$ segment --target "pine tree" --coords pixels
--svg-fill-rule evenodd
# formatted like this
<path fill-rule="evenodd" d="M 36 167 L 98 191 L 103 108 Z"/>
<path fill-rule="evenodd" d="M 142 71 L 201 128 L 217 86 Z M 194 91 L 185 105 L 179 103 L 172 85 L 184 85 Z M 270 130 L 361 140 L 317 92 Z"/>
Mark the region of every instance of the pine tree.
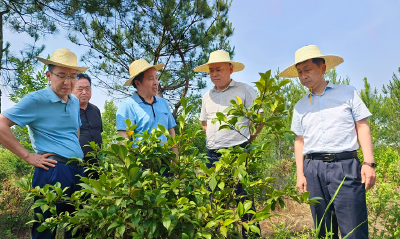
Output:
<path fill-rule="evenodd" d="M 0 0 L 0 74 L 1 78 L 0 87 L 0 96 L 1 98 L 3 87 L 11 87 L 12 91 L 18 88 L 21 84 L 17 75 L 26 68 L 36 64 L 37 60 L 32 57 L 38 55 L 44 50 L 44 46 L 29 45 L 26 49 L 20 49 L 20 57 L 10 53 L 10 48 L 11 44 L 8 42 L 4 43 L 3 27 L 18 33 L 27 33 L 33 40 L 36 43 L 40 36 L 54 33 L 57 30 L 56 23 L 61 24 L 66 15 L 62 6 L 57 2 L 49 0 Z M 0 103 L 0 112 L 1 110 L 1 101 Z"/>
<path fill-rule="evenodd" d="M 83 60 L 90 67 L 91 74 L 97 77 L 102 87 L 106 88 L 113 97 L 121 99 L 130 96 L 133 92 L 133 87 L 122 87 L 123 83 L 129 78 L 129 66 L 135 60 L 142 58 L 153 64 L 163 63 L 167 65 L 159 76 L 160 85 L 159 94 L 170 102 L 175 117 L 180 107 L 179 98 L 192 96 L 192 103 L 196 102 L 200 96 L 198 90 L 203 89 L 206 85 L 203 74 L 194 74 L 193 69 L 197 66 L 206 62 L 211 51 L 218 49 L 224 49 L 233 54 L 233 50 L 230 46 L 229 38 L 233 33 L 233 28 L 227 17 L 231 1 L 223 0 L 215 0 L 211 1 L 203 0 L 157 0 L 153 1 L 143 0 L 122 0 L 120 1 L 90 1 L 70 3 L 71 8 L 81 9 L 75 14 L 73 30 L 69 35 L 70 40 L 76 44 L 89 47 L 89 51 L 83 56 Z"/>

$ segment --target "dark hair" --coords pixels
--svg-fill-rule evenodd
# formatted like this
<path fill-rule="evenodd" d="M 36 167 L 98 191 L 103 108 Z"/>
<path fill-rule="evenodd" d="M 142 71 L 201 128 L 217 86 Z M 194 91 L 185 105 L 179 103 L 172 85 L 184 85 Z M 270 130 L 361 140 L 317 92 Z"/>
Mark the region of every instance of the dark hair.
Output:
<path fill-rule="evenodd" d="M 77 75 L 78 80 L 82 79 L 80 78 L 87 79 L 89 82 L 91 87 L 91 78 L 86 74 L 81 73 Z"/>
<path fill-rule="evenodd" d="M 325 64 L 325 59 L 321 58 L 312 58 L 311 61 L 312 59 L 312 63 L 316 64 L 319 68 L 322 64 Z M 300 64 L 306 63 L 309 59 L 307 60 L 296 64 L 295 67 L 296 67 Z"/>
<path fill-rule="evenodd" d="M 141 72 L 141 73 L 134 77 L 132 81 L 132 87 L 133 85 L 136 89 L 137 87 L 135 83 L 136 80 L 140 82 L 141 83 L 142 83 L 144 76 L 144 72 Z"/>
<path fill-rule="evenodd" d="M 56 65 L 50 64 L 48 66 L 48 71 L 52 72 L 54 70 L 55 66 Z"/>

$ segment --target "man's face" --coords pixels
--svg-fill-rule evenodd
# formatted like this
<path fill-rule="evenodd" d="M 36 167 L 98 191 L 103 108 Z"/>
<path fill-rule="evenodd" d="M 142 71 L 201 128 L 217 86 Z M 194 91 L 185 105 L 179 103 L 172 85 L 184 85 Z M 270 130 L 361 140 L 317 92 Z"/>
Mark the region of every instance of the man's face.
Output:
<path fill-rule="evenodd" d="M 314 87 L 317 83 L 322 75 L 324 75 L 326 70 L 326 66 L 327 65 L 323 64 L 319 67 L 311 61 L 313 60 L 311 58 L 304 63 L 299 63 L 296 67 L 298 73 L 298 77 L 303 85 L 309 88 Z"/>
<path fill-rule="evenodd" d="M 209 73 L 211 80 L 217 88 L 222 87 L 227 87 L 229 84 L 231 80 L 230 76 L 233 72 L 233 66 L 228 63 L 213 63 L 209 64 Z"/>
<path fill-rule="evenodd" d="M 52 72 L 48 71 L 47 70 L 46 75 L 48 79 L 51 83 L 51 88 L 55 93 L 55 94 L 61 98 L 63 98 L 67 96 L 71 93 L 75 86 L 77 79 L 77 70 L 65 67 L 55 66 L 52 70 Z"/>
<path fill-rule="evenodd" d="M 150 68 L 144 72 L 144 76 L 142 82 L 140 82 L 136 80 L 135 83 L 137 87 L 138 91 L 140 91 L 141 94 L 145 95 L 149 95 L 153 96 L 157 95 L 158 91 L 159 83 L 157 77 L 156 71 L 154 68 Z"/>
<path fill-rule="evenodd" d="M 71 92 L 79 99 L 80 103 L 82 103 L 87 104 L 91 98 L 91 87 L 90 83 L 87 79 L 83 78 L 81 78 L 76 82 L 74 90 Z"/>

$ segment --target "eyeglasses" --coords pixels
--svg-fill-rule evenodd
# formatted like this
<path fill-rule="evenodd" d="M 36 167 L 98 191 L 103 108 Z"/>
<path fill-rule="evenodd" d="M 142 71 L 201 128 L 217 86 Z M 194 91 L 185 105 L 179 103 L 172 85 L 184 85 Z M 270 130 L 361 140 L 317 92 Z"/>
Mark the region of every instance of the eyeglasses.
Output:
<path fill-rule="evenodd" d="M 67 76 L 63 74 L 56 74 L 51 71 L 50 70 L 51 74 L 52 74 L 58 77 L 62 80 L 66 80 L 67 79 L 71 81 L 71 82 L 75 82 L 77 79 L 77 75 Z"/>
<path fill-rule="evenodd" d="M 79 92 L 82 92 L 84 90 L 88 92 L 89 91 L 91 91 L 91 86 L 88 86 L 84 87 L 78 87 L 75 89 Z"/>

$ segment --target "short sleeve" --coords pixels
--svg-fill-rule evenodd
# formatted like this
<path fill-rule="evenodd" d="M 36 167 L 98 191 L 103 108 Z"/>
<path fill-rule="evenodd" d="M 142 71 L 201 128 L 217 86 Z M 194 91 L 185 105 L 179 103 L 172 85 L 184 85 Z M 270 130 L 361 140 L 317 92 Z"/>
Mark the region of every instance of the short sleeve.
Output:
<path fill-rule="evenodd" d="M 250 108 L 253 102 L 257 97 L 257 92 L 251 87 L 247 85 L 246 84 L 245 91 L 245 95 L 244 104 L 246 108 Z"/>
<path fill-rule="evenodd" d="M 26 96 L 18 103 L 11 108 L 3 112 L 2 115 L 3 115 L 11 121 L 21 127 L 24 127 L 35 121 L 37 117 L 37 103 L 35 99 L 33 94 L 30 94 Z"/>
<path fill-rule="evenodd" d="M 297 111 L 295 107 L 293 113 L 291 128 L 291 132 L 292 131 L 297 135 L 303 135 L 304 132 L 303 131 L 301 124 L 301 117 L 299 113 Z"/>
<path fill-rule="evenodd" d="M 352 110 L 352 115 L 355 122 L 356 122 L 369 117 L 372 116 L 372 115 L 369 110 L 364 103 L 358 94 L 355 88 L 354 90 L 353 88 Z"/>
<path fill-rule="evenodd" d="M 201 110 L 199 120 L 201 121 L 205 121 L 207 120 L 206 115 L 206 109 L 205 104 L 206 106 L 205 99 L 205 95 L 202 100 Z"/>
<path fill-rule="evenodd" d="M 134 111 L 129 109 L 131 108 L 129 106 L 127 103 L 123 102 L 118 109 L 116 115 L 116 120 L 117 130 L 120 130 L 125 131 L 126 129 L 126 124 L 125 120 L 130 118 L 132 125 L 137 123 L 136 122 L 135 118 L 136 119 Z"/>

